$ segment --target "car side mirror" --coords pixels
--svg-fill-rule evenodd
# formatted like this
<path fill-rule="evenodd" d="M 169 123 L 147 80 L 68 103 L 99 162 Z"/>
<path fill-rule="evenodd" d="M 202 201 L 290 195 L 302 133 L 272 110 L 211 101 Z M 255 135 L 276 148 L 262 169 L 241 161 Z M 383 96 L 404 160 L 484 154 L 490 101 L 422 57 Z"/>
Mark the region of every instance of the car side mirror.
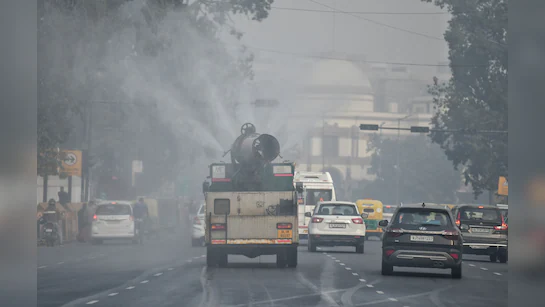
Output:
<path fill-rule="evenodd" d="M 367 219 L 369 216 L 369 214 L 365 212 L 361 214 L 361 216 L 363 219 Z"/>
<path fill-rule="evenodd" d="M 379 226 L 384 227 L 388 226 L 388 221 L 386 220 L 382 220 L 379 222 Z"/>
<path fill-rule="evenodd" d="M 303 187 L 303 183 L 301 182 L 297 182 L 296 185 L 296 190 L 298 193 L 302 193 L 304 191 Z"/>
<path fill-rule="evenodd" d="M 307 212 L 303 215 L 305 215 L 305 217 L 312 217 L 312 213 L 311 212 Z"/>

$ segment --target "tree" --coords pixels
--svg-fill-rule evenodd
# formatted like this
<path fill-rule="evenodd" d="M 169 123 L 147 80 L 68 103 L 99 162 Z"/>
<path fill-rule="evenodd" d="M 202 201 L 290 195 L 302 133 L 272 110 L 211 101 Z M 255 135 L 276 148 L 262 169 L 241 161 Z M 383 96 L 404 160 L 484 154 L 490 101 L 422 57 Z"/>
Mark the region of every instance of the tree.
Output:
<path fill-rule="evenodd" d="M 376 175 L 376 179 L 365 185 L 362 196 L 381 200 L 385 203 L 395 203 L 399 170 L 399 188 L 400 202 L 410 202 L 456 203 L 456 192 L 460 186 L 462 178 L 460 172 L 453 170 L 451 164 L 447 159 L 439 146 L 434 144 L 424 136 L 411 136 L 400 140 L 399 147 L 396 139 L 385 139 L 379 136 L 374 136 L 369 143 L 368 151 L 372 152 L 370 173 Z M 397 160 L 398 148 L 399 150 L 399 166 L 397 166 Z"/>
<path fill-rule="evenodd" d="M 449 46 L 449 57 L 452 76 L 448 82 L 442 83 L 435 82 L 429 89 L 434 98 L 436 113 L 432 120 L 433 128 L 440 129 L 507 130 L 508 124 L 507 106 L 508 70 L 507 29 L 508 21 L 508 0 L 422 0 L 447 9 L 452 15 L 448 28 L 444 36 Z M 473 135 L 439 132 L 431 134 L 431 139 L 443 149 L 456 168 L 460 168 L 463 172 L 466 184 L 471 184 L 476 197 L 486 190 L 492 191 L 496 190 L 499 176 L 508 176 L 507 136 Z"/>

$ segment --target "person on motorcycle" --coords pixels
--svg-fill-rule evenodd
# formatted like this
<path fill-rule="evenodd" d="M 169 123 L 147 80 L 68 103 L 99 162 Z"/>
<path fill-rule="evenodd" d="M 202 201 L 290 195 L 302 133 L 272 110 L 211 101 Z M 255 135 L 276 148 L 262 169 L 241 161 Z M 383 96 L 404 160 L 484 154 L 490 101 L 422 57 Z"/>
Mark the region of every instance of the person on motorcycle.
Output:
<path fill-rule="evenodd" d="M 57 210 L 56 206 L 56 202 L 54 199 L 50 199 L 48 203 L 48 206 L 44 212 L 42 217 L 44 224 L 51 223 L 54 225 L 56 233 L 57 233 L 60 245 L 63 245 L 63 236 L 62 231 L 59 225 L 59 221 L 61 221 L 61 215 L 59 211 Z"/>
<path fill-rule="evenodd" d="M 134 206 L 133 211 L 133 215 L 135 220 L 139 219 L 143 220 L 141 225 L 138 225 L 142 228 L 138 231 L 142 231 L 143 226 L 145 226 L 148 218 L 149 218 L 149 211 L 147 206 L 145 202 L 144 203 L 144 198 L 140 197 L 138 201 Z"/>

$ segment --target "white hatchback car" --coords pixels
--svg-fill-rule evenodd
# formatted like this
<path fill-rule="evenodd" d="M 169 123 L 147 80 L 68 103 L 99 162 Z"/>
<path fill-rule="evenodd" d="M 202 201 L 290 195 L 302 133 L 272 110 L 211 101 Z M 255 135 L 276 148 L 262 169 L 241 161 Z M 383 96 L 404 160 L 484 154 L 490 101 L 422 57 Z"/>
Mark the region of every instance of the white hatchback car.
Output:
<path fill-rule="evenodd" d="M 203 246 L 205 237 L 205 206 L 203 203 L 199 208 L 196 215 L 192 217 L 192 246 Z"/>
<path fill-rule="evenodd" d="M 131 203 L 126 201 L 110 201 L 112 202 L 99 203 L 93 217 L 91 237 L 93 244 L 100 244 L 105 239 L 130 239 L 134 242 L 136 238 L 135 228 L 135 224 L 133 216 L 133 212 Z"/>
<path fill-rule="evenodd" d="M 308 229 L 309 229 L 308 248 L 309 252 L 316 252 L 317 246 L 354 246 L 357 253 L 364 254 L 364 246 L 366 231 L 364 220 L 369 215 L 366 213 L 359 213 L 357 205 L 351 202 L 328 201 L 318 203 L 314 210 L 313 214 L 307 212 L 306 216 L 311 218 Z"/>

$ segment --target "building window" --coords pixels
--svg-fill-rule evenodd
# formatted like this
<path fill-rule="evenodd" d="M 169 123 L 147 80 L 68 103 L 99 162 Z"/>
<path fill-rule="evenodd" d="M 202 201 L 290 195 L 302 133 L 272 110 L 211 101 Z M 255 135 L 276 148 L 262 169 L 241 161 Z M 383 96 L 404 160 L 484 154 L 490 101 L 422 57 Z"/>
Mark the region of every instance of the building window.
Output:
<path fill-rule="evenodd" d="M 322 152 L 324 157 L 338 157 L 339 155 L 339 140 L 337 136 L 324 136 L 322 143 Z"/>

